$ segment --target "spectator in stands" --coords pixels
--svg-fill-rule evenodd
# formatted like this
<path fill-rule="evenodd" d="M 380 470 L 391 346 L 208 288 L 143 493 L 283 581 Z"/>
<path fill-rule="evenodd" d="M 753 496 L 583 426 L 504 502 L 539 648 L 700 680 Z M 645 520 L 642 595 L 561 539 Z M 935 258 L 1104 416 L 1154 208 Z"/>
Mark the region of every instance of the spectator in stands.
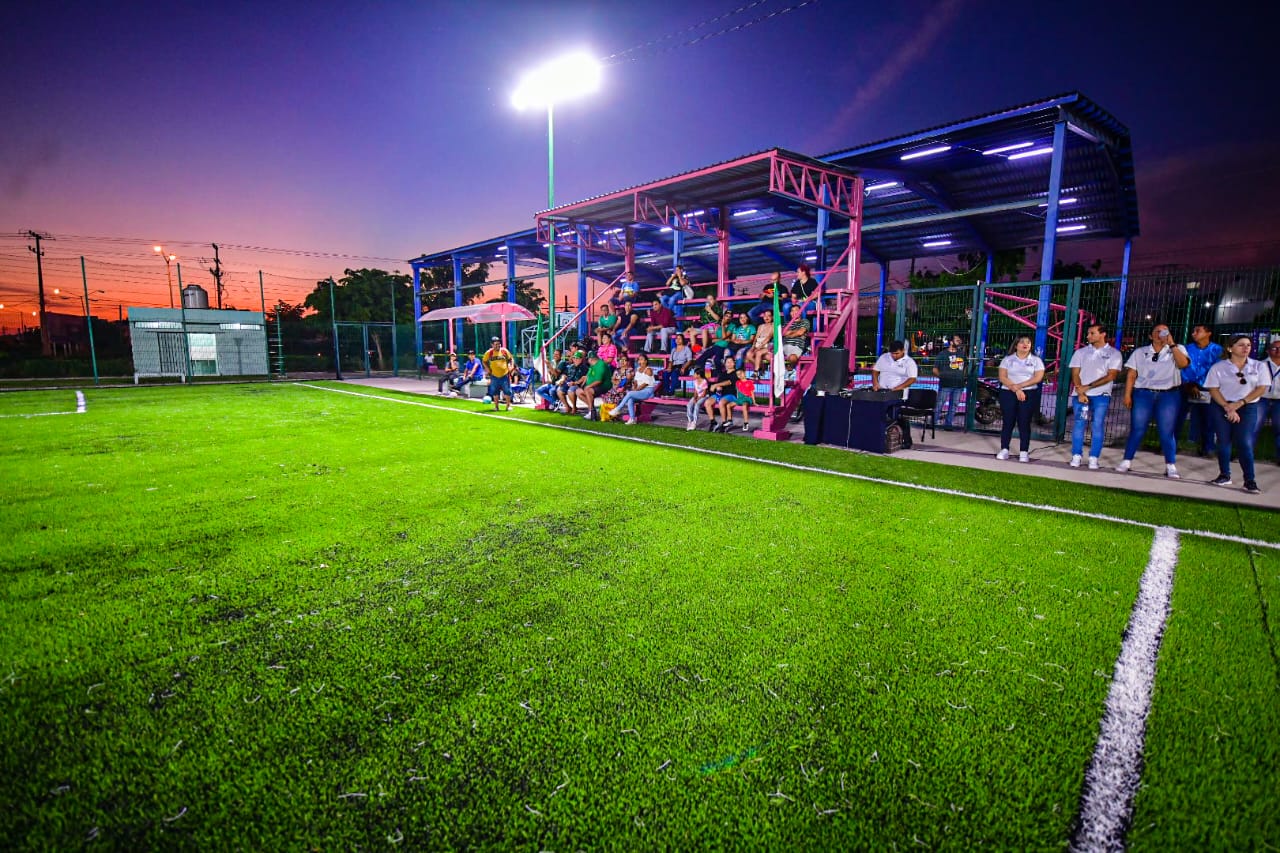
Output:
<path fill-rule="evenodd" d="M 902 398 L 906 399 L 909 387 L 918 380 L 918 366 L 912 358 L 906 354 L 904 342 L 900 340 L 895 340 L 890 343 L 887 351 L 878 358 L 872 369 L 872 386 L 874 390 L 900 391 Z"/>
<path fill-rule="evenodd" d="M 697 328 L 702 348 L 706 349 L 711 346 L 715 338 L 716 331 L 722 326 L 724 318 L 729 314 L 727 307 L 720 303 L 714 294 L 710 294 L 706 298 L 705 304 L 701 310 Z"/>
<path fill-rule="evenodd" d="M 1151 329 L 1150 344 L 1134 349 L 1127 362 L 1123 403 L 1130 409 L 1130 429 L 1123 459 L 1116 471 L 1128 472 L 1154 413 L 1161 447 L 1166 464 L 1166 477 L 1180 478 L 1176 466 L 1176 434 L 1181 378 L 1180 371 L 1191 364 L 1186 348 L 1173 342 L 1168 325 L 1158 324 Z"/>
<path fill-rule="evenodd" d="M 483 374 L 484 367 L 482 362 L 473 351 L 468 351 L 466 361 L 463 366 L 460 376 L 455 380 L 451 396 L 458 397 L 473 383 L 479 381 Z"/>
<path fill-rule="evenodd" d="M 944 430 L 950 431 L 953 427 L 954 417 L 966 385 L 967 373 L 962 338 L 958 335 L 950 337 L 946 347 L 935 357 L 932 372 L 939 380 L 939 390 L 934 413 L 935 422 L 942 422 Z M 941 414 L 946 408 L 946 416 L 944 422 Z"/>
<path fill-rule="evenodd" d="M 1267 372 L 1271 381 L 1265 394 L 1258 401 L 1258 413 L 1256 419 L 1255 444 L 1265 424 L 1270 423 L 1275 447 L 1273 461 L 1280 466 L 1280 337 L 1269 342 L 1267 349 L 1267 357 L 1261 364 Z"/>
<path fill-rule="evenodd" d="M 630 386 L 630 381 L 633 373 L 629 360 L 624 358 L 614 371 L 609 389 L 598 396 L 600 421 L 607 421 L 617 419 L 621 416 L 617 409 L 618 405 L 625 396 Z"/>
<path fill-rule="evenodd" d="M 791 303 L 800 305 L 804 314 L 809 313 L 811 303 L 817 299 L 820 290 L 818 282 L 812 276 L 811 271 L 808 265 L 802 264 L 797 268 L 797 276 L 791 287 Z"/>
<path fill-rule="evenodd" d="M 1212 405 L 1211 397 L 1203 385 L 1209 369 L 1226 356 L 1222 346 L 1213 341 L 1213 329 L 1207 324 L 1196 324 L 1191 331 L 1192 341 L 1185 347 L 1190 363 L 1181 370 L 1181 397 L 1175 436 L 1180 436 L 1183 423 L 1190 419 L 1189 440 L 1197 442 L 1199 455 L 1212 457 L 1216 452 L 1216 437 L 1210 410 Z"/>
<path fill-rule="evenodd" d="M 613 370 L 612 366 L 600 358 L 598 353 L 591 353 L 588 358 L 589 366 L 585 380 L 581 386 L 577 389 L 576 400 L 583 403 L 586 407 L 586 411 L 583 417 L 589 420 L 598 420 L 599 416 L 595 406 L 595 398 L 597 394 L 602 393 L 610 387 Z"/>
<path fill-rule="evenodd" d="M 755 382 L 745 376 L 745 371 L 739 370 L 734 384 L 735 394 L 734 404 L 742 413 L 742 424 L 741 429 L 745 432 L 749 431 L 749 424 L 750 406 L 754 402 Z M 732 420 L 732 407 L 730 407 L 729 416 L 726 420 L 727 425 L 723 427 L 723 431 L 727 431 L 731 428 Z"/>
<path fill-rule="evenodd" d="M 692 350 L 685 341 L 685 336 L 681 333 L 675 333 L 674 344 L 666 368 L 661 371 L 659 375 L 660 393 L 664 396 L 673 396 L 679 388 L 681 376 L 687 375 L 693 364 L 694 355 Z"/>
<path fill-rule="evenodd" d="M 633 271 L 627 271 L 617 285 L 617 289 L 610 299 L 610 303 L 619 314 L 621 306 L 625 303 L 634 302 L 638 294 L 639 288 Z"/>
<path fill-rule="evenodd" d="M 782 331 L 783 354 L 789 369 L 793 369 L 808 348 L 811 325 L 809 320 L 803 316 L 803 307 L 797 303 L 790 303 L 788 311 L 789 318 Z"/>
<path fill-rule="evenodd" d="M 1073 418 L 1071 467 L 1079 467 L 1082 460 L 1085 426 L 1092 428 L 1088 468 L 1097 471 L 1105 432 L 1105 419 L 1109 409 L 1114 382 L 1123 366 L 1123 360 L 1119 352 L 1108 343 L 1108 333 L 1104 326 L 1095 323 L 1088 328 L 1086 335 L 1087 345 L 1074 353 L 1069 363 L 1073 392 Z"/>
<path fill-rule="evenodd" d="M 491 340 L 491 346 L 482 357 L 484 368 L 489 377 L 487 396 L 491 398 L 495 411 L 499 409 L 501 399 L 505 396 L 506 410 L 510 410 L 513 397 L 510 374 L 515 364 L 515 359 L 511 352 L 501 344 L 500 338 L 495 336 Z"/>
<path fill-rule="evenodd" d="M 444 393 L 444 386 L 448 384 L 452 386 L 461 372 L 461 368 L 456 353 L 449 352 L 443 374 L 438 378 L 437 387 L 437 393 Z"/>
<path fill-rule="evenodd" d="M 717 413 L 722 412 L 724 407 L 732 402 L 736 395 L 734 384 L 736 374 L 732 355 L 726 355 L 723 360 L 706 363 L 711 370 L 706 407 L 710 420 L 708 431 L 719 431 L 720 422 L 717 418 Z"/>
<path fill-rule="evenodd" d="M 633 302 L 629 299 L 625 299 L 619 311 L 619 320 L 617 329 L 613 335 L 613 341 L 618 346 L 620 354 L 629 355 L 630 341 L 631 336 L 639 331 L 639 316 L 634 307 Z"/>
<path fill-rule="evenodd" d="M 625 349 L 620 350 L 618 346 L 614 344 L 609 335 L 603 333 L 598 336 L 595 352 L 612 367 L 618 367 L 625 358 Z"/>
<path fill-rule="evenodd" d="M 585 380 L 588 369 L 586 362 L 586 353 L 580 349 L 573 352 L 566 368 L 562 373 L 557 385 L 557 397 L 560 404 L 560 411 L 570 414 L 577 414 L 576 401 L 578 392 Z"/>
<path fill-rule="evenodd" d="M 686 406 L 687 424 L 687 431 L 695 430 L 697 426 L 699 406 L 705 407 L 709 419 L 714 419 L 713 411 L 709 397 L 709 387 L 715 373 L 714 367 L 709 364 L 704 367 L 702 374 L 695 377 L 693 383 L 693 394 Z"/>
<path fill-rule="evenodd" d="M 662 304 L 674 313 L 678 311 L 678 306 L 683 299 L 691 299 L 693 295 L 693 290 L 686 276 L 683 266 L 677 265 L 666 283 L 666 293 L 660 297 Z"/>
<path fill-rule="evenodd" d="M 624 409 L 626 414 L 624 424 L 631 425 L 636 422 L 635 404 L 651 398 L 656 392 L 657 380 L 646 355 L 642 354 L 637 356 L 636 364 L 630 385 L 631 386 L 619 404 L 619 408 Z"/>
<path fill-rule="evenodd" d="M 765 311 L 773 312 L 773 298 L 776 290 L 782 286 L 780 273 L 775 271 L 762 290 L 759 302 L 748 311 L 749 320 L 754 325 L 760 325 Z"/>
<path fill-rule="evenodd" d="M 737 322 L 731 327 L 728 347 L 737 367 L 743 367 L 746 354 L 753 344 L 755 333 L 755 327 L 751 324 L 746 311 L 739 311 L 737 317 Z"/>
<path fill-rule="evenodd" d="M 739 393 L 738 384 L 740 380 L 746 380 L 745 370 L 739 368 L 736 360 L 731 356 L 725 356 L 723 374 L 728 383 L 719 392 L 715 394 L 721 422 L 716 426 L 714 431 L 727 432 L 732 428 L 732 414 L 734 406 L 739 403 Z"/>
<path fill-rule="evenodd" d="M 665 353 L 668 349 L 670 337 L 676 330 L 676 317 L 672 309 L 663 304 L 661 299 L 654 299 L 648 318 L 648 325 L 643 350 L 646 354 L 652 352 L 653 340 L 656 331 L 660 336 L 660 351 Z"/>
<path fill-rule="evenodd" d="M 1271 375 L 1264 363 L 1249 358 L 1253 343 L 1248 336 L 1236 334 L 1230 338 L 1227 350 L 1229 357 L 1214 364 L 1207 373 L 1203 385 L 1212 398 L 1212 414 L 1216 431 L 1219 475 L 1211 484 L 1222 486 L 1231 485 L 1230 466 L 1231 453 L 1234 446 L 1244 479 L 1244 490 L 1252 495 L 1260 492 L 1255 478 L 1254 449 L 1259 408 L 1257 402 L 1271 386 Z"/>
<path fill-rule="evenodd" d="M 751 348 L 747 355 L 747 359 L 751 362 L 751 368 L 758 376 L 763 366 L 772 362 L 774 351 L 774 334 L 775 326 L 773 320 L 772 309 L 761 312 L 761 322 L 756 328 Z"/>
<path fill-rule="evenodd" d="M 555 349 L 552 354 L 549 367 L 549 373 L 544 383 L 539 385 L 535 390 L 535 394 L 545 403 L 545 409 L 556 410 L 559 406 L 557 394 L 561 378 L 568 366 L 568 359 L 564 358 L 561 349 Z"/>
<path fill-rule="evenodd" d="M 1028 463 L 1032 418 L 1040 412 L 1041 385 L 1046 368 L 1042 360 L 1032 352 L 1032 340 L 1029 335 L 1021 334 L 1016 337 L 1011 352 L 1001 361 L 998 369 L 1001 387 L 999 399 L 1003 421 L 1001 430 L 1000 449 L 995 458 L 1002 460 L 1008 459 L 1013 430 L 1016 425 L 1019 435 L 1019 462 Z"/>
<path fill-rule="evenodd" d="M 618 327 L 618 315 L 613 312 L 613 306 L 607 303 L 600 306 L 600 316 L 596 318 L 596 324 L 591 333 L 597 337 L 603 332 L 611 337 L 613 336 L 613 330 Z"/>

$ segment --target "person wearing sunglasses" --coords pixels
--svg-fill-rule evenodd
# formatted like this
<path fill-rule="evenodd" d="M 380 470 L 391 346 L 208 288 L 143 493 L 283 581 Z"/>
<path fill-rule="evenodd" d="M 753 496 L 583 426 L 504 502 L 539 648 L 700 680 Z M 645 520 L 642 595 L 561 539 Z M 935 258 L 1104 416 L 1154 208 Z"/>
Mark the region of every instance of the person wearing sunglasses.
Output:
<path fill-rule="evenodd" d="M 1162 323 L 1154 325 L 1150 334 L 1150 344 L 1134 349 L 1125 365 L 1126 375 L 1123 402 L 1130 410 L 1130 430 L 1122 461 L 1115 469 L 1120 472 L 1128 472 L 1150 422 L 1154 415 L 1161 448 L 1166 464 L 1166 476 L 1173 479 L 1180 478 L 1176 466 L 1176 433 L 1181 381 L 1180 371 L 1191 362 L 1184 346 L 1174 343 L 1168 326 Z"/>
<path fill-rule="evenodd" d="M 1209 370 L 1203 385 L 1213 399 L 1212 414 L 1216 430 L 1219 476 L 1212 481 L 1213 485 L 1231 486 L 1230 463 L 1233 445 L 1244 477 L 1244 490 L 1252 495 L 1260 492 L 1255 479 L 1254 450 L 1258 409 L 1256 402 L 1271 386 L 1271 378 L 1264 364 L 1249 358 L 1253 344 L 1247 335 L 1231 336 L 1227 350 L 1229 357 L 1214 364 Z"/>
<path fill-rule="evenodd" d="M 1264 425 L 1270 423 L 1275 444 L 1274 462 L 1280 465 L 1280 337 L 1271 341 L 1267 346 L 1266 357 L 1261 363 L 1262 367 L 1267 373 L 1271 381 L 1268 389 L 1258 401 L 1258 413 L 1255 434 L 1255 445 Z"/>

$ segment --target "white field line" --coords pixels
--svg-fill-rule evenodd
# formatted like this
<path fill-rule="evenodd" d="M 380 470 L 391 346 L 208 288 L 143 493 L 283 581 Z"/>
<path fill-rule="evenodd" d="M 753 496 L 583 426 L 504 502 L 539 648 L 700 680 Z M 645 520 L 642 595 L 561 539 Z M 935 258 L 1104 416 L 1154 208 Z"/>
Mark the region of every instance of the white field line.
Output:
<path fill-rule="evenodd" d="M 969 499 L 1137 527 L 1155 531 L 1163 528 L 1160 524 L 1067 508 L 1021 501 L 933 486 L 898 481 L 776 460 L 765 459 L 718 450 L 694 447 L 628 435 L 604 433 L 563 424 L 512 418 L 505 422 L 542 427 L 720 457 L 888 486 Z M 496 413 L 487 410 L 471 411 L 419 401 L 319 386 L 298 382 L 294 386 L 426 408 L 449 413 L 489 417 Z M 1254 547 L 1280 549 L 1280 542 L 1248 538 L 1213 531 L 1169 528 L 1179 534 L 1206 538 Z"/>
<path fill-rule="evenodd" d="M 46 416 L 52 416 L 76 414 L 81 414 L 87 412 L 87 406 L 85 398 L 81 391 L 76 391 L 77 407 L 74 411 L 46 412 L 29 413 L 21 414 L 8 414 L 0 415 L 0 418 L 15 418 L 13 417 L 28 418 Z"/>
<path fill-rule="evenodd" d="M 1146 721 L 1150 708 L 1157 658 L 1166 621 L 1171 607 L 1171 596 L 1179 546 L 1178 533 L 1169 527 L 1157 530 L 1115 668 L 1097 744 L 1085 777 L 1081 809 L 1070 848 L 1075 851 L 1124 851 L 1125 835 L 1132 816 L 1133 801 L 1141 779 Z"/>

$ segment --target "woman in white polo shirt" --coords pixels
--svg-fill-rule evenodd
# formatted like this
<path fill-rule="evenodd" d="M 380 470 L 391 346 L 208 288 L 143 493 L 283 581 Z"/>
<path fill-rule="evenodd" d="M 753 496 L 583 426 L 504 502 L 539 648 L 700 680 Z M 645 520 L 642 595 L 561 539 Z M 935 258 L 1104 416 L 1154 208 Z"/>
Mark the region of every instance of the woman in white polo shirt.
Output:
<path fill-rule="evenodd" d="M 1247 335 L 1233 335 L 1227 347 L 1228 357 L 1213 364 L 1208 371 L 1203 387 L 1209 392 L 1213 403 L 1210 414 L 1216 430 L 1219 476 L 1211 483 L 1222 486 L 1231 485 L 1230 468 L 1231 451 L 1234 444 L 1244 479 L 1244 490 L 1252 495 L 1260 493 L 1255 479 L 1254 458 L 1254 445 L 1256 437 L 1256 423 L 1259 407 L 1255 403 L 1268 389 L 1271 383 L 1270 373 L 1264 363 L 1249 359 L 1252 343 Z"/>
<path fill-rule="evenodd" d="M 1030 335 L 1019 335 L 1015 340 L 1012 352 L 1002 360 L 999 366 L 999 378 L 1001 385 L 999 396 L 1002 418 L 1000 450 L 995 458 L 1002 460 L 1009 458 L 1009 448 L 1015 423 L 1019 434 L 1019 462 L 1029 462 L 1030 430 L 1033 415 L 1039 412 L 1041 399 L 1041 384 L 1045 371 L 1044 362 L 1032 352 L 1032 341 Z"/>
<path fill-rule="evenodd" d="M 1126 364 L 1126 378 L 1123 402 L 1130 410 L 1130 430 L 1122 461 L 1116 470 L 1127 473 L 1154 413 L 1161 447 L 1166 463 L 1166 477 L 1179 478 L 1176 466 L 1176 431 L 1179 405 L 1180 371 L 1191 362 L 1184 346 L 1174 343 L 1167 324 L 1156 324 L 1150 334 L 1150 344 L 1135 349 Z"/>

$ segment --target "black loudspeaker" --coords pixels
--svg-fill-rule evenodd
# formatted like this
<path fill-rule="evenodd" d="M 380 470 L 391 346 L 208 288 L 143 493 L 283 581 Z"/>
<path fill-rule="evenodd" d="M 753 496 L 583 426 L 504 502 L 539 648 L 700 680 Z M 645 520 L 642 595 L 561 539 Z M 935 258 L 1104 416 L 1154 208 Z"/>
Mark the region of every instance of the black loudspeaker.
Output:
<path fill-rule="evenodd" d="M 837 393 L 845 387 L 848 381 L 848 351 L 844 348 L 825 348 L 817 350 L 817 370 L 813 386 L 816 390 L 828 393 Z"/>

